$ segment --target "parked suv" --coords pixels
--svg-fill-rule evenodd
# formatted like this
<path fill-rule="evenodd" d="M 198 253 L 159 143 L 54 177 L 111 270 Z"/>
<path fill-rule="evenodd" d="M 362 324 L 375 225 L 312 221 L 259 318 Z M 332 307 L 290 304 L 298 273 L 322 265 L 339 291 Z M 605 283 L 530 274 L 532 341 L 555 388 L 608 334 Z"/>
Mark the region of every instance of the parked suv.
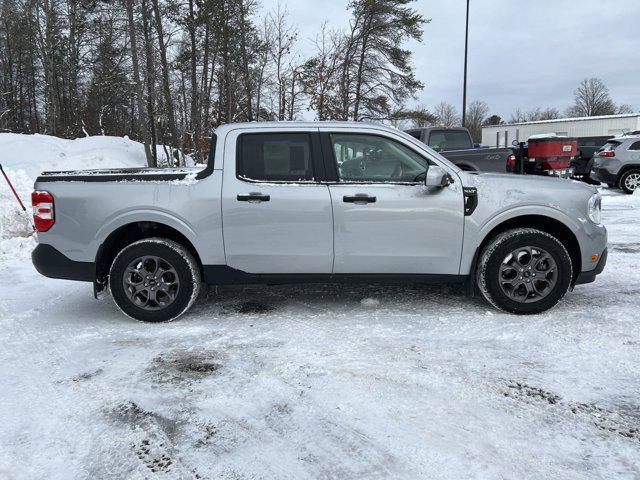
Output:
<path fill-rule="evenodd" d="M 630 194 L 640 187 L 640 134 L 617 137 L 609 140 L 594 158 L 591 170 L 591 178 L 599 182 L 603 182 L 612 187 L 618 187 L 624 192 Z"/>
<path fill-rule="evenodd" d="M 383 126 L 354 123 L 255 122 L 220 126 L 213 135 L 208 164 L 204 170 L 176 169 L 111 170 L 43 173 L 37 180 L 32 200 L 39 244 L 32 255 L 37 270 L 45 276 L 93 282 L 96 293 L 109 290 L 120 309 L 133 318 L 148 321 L 170 320 L 184 313 L 197 297 L 201 284 L 279 284 L 309 282 L 448 282 L 465 284 L 470 294 L 477 288 L 492 305 L 508 312 L 531 315 L 551 308 L 576 284 L 592 282 L 605 266 L 607 234 L 600 222 L 600 198 L 593 186 L 554 178 L 465 172 L 412 136 Z"/>

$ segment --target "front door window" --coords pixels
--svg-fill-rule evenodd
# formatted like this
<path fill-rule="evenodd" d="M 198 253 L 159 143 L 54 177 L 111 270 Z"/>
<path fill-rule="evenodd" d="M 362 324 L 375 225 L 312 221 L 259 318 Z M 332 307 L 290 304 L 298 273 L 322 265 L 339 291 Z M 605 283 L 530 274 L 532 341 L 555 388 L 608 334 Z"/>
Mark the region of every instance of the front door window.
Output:
<path fill-rule="evenodd" d="M 340 182 L 387 183 L 417 183 L 423 181 L 428 164 L 426 159 L 409 148 L 399 143 L 381 136 L 356 134 L 330 134 L 337 163 Z"/>

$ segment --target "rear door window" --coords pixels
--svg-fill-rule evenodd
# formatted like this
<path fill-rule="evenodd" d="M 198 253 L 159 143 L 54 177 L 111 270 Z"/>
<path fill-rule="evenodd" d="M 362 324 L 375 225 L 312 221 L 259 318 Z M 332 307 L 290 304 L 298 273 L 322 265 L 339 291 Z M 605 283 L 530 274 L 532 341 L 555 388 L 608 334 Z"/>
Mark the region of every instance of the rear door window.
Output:
<path fill-rule="evenodd" d="M 271 134 L 244 134 L 240 136 L 237 157 L 237 174 L 239 178 L 258 181 L 275 182 L 309 182 L 315 180 L 310 135 L 306 133 L 275 133 Z"/>
<path fill-rule="evenodd" d="M 640 150 L 640 141 L 635 141 L 637 142 L 632 143 L 628 150 Z"/>
<path fill-rule="evenodd" d="M 449 130 L 435 130 L 430 133 L 428 144 L 431 147 L 437 150 L 446 150 L 465 149 L 473 147 L 468 133 L 464 131 Z"/>

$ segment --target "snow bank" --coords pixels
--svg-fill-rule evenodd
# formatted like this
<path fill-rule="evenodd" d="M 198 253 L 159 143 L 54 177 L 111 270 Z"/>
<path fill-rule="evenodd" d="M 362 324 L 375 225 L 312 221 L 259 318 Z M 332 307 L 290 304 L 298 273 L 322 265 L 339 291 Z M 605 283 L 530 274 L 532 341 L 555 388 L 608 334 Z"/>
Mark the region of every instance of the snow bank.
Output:
<path fill-rule="evenodd" d="M 35 179 L 43 170 L 74 170 L 102 168 L 122 168 L 141 167 L 147 165 L 143 145 L 127 138 L 100 136 L 68 140 L 45 135 L 27 135 L 6 133 L 0 135 L 0 159 L 5 169 L 16 170 L 22 170 L 30 177 Z"/>
<path fill-rule="evenodd" d="M 28 135 L 8 133 L 0 133 L 0 162 L 26 207 L 29 215 L 23 213 L 4 179 L 0 177 L 0 257 L 29 254 L 31 246 L 26 247 L 25 240 L 31 232 L 29 220 L 30 210 L 30 196 L 35 179 L 42 171 L 145 167 L 146 163 L 143 145 L 128 138 L 101 136 L 90 137 L 68 140 L 46 135 Z M 158 152 L 162 162 L 166 163 L 163 146 L 158 146 Z M 24 240 L 12 240 L 20 237 Z"/>

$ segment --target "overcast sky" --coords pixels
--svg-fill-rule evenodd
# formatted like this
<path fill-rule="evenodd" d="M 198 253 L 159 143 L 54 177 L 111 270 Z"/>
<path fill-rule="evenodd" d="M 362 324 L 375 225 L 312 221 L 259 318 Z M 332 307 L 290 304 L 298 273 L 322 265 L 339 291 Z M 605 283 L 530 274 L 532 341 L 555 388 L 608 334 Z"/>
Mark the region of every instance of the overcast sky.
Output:
<path fill-rule="evenodd" d="M 491 111 L 507 119 L 515 108 L 554 107 L 564 110 L 572 102 L 573 91 L 582 78 L 594 76 L 601 78 L 609 88 L 614 102 L 630 104 L 635 111 L 640 111 L 640 0 L 471 0 L 469 50 L 468 99 L 487 101 Z M 414 53 L 413 59 L 417 76 L 425 85 L 416 102 L 431 107 L 442 101 L 451 103 L 461 110 L 464 48 L 464 30 L 465 0 L 417 0 L 414 7 L 432 22 L 424 27 L 423 42 L 407 44 Z M 347 0 L 280 0 L 290 13 L 290 19 L 300 30 L 300 49 L 306 54 L 311 52 L 311 42 L 324 19 L 333 27 L 345 27 L 348 21 Z M 263 0 L 263 10 L 268 11 L 277 6 L 278 0 Z"/>

